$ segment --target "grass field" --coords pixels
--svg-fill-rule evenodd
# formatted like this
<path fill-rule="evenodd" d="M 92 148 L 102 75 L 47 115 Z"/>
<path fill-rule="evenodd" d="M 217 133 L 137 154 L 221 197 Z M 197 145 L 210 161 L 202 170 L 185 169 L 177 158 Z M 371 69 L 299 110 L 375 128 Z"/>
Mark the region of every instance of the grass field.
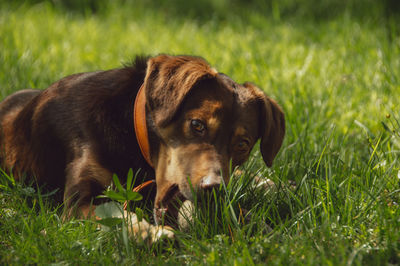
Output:
<path fill-rule="evenodd" d="M 72 73 L 119 67 L 139 54 L 155 55 L 160 53 L 201 55 L 220 71 L 226 73 L 238 82 L 252 81 L 280 103 L 286 114 L 287 134 L 282 148 L 271 169 L 265 168 L 257 147 L 251 160 L 243 168 L 245 172 L 241 179 L 248 180 L 255 172 L 275 181 L 280 189 L 274 194 L 235 184 L 228 188 L 227 198 L 235 207 L 221 213 L 219 225 L 199 219 L 190 232 L 177 232 L 176 243 L 160 243 L 152 246 L 125 240 L 123 232 L 116 230 L 102 231 L 92 222 L 79 220 L 61 221 L 61 206 L 54 206 L 50 196 L 39 194 L 35 185 L 29 187 L 16 184 L 6 175 L 0 176 L 0 264 L 186 264 L 252 265 L 256 264 L 365 265 L 400 264 L 400 10 L 396 1 L 351 0 L 301 1 L 247 1 L 210 0 L 190 2 L 180 0 L 164 1 L 71 1 L 67 4 L 55 1 L 0 1 L 0 99 L 22 88 L 45 88 L 58 79 Z M 252 220 L 245 223 L 235 221 L 239 204 L 250 210 Z M 283 187 L 292 179 L 298 186 L 292 191 Z M 266 230 L 265 222 L 273 231 Z"/>

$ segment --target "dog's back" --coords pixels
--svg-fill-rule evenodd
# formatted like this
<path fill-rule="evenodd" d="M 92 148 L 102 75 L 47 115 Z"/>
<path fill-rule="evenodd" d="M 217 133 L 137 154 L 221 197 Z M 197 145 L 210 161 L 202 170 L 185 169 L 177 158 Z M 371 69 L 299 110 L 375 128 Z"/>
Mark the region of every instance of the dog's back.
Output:
<path fill-rule="evenodd" d="M 20 111 L 20 110 L 26 106 L 26 104 L 39 94 L 40 94 L 40 90 L 28 89 L 24 90 L 22 90 L 15 93 L 7 97 L 1 102 L 0 103 L 0 120 L 2 125 L 6 121 L 8 116 L 12 116 L 15 117 Z"/>
<path fill-rule="evenodd" d="M 37 96 L 40 94 L 41 90 L 25 89 L 17 92 L 5 98 L 0 104 L 0 145 L 1 149 L 0 152 L 0 162 L 2 167 L 11 169 L 15 161 L 16 153 L 12 150 L 13 140 L 16 132 L 14 132 L 15 128 L 15 123 L 16 119 L 20 114 L 23 109 Z M 18 179 L 18 176 L 15 177 Z"/>

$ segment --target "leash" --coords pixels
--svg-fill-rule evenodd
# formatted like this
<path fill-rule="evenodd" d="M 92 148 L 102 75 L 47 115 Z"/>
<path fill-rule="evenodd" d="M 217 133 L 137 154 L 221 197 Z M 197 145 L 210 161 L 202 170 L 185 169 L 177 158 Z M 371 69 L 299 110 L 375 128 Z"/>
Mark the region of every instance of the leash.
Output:
<path fill-rule="evenodd" d="M 150 180 L 143 183 L 135 187 L 134 187 L 132 191 L 135 192 L 139 192 L 143 189 L 150 186 L 150 185 L 154 185 L 155 184 L 155 180 L 153 179 L 154 180 Z M 122 209 L 127 210 L 128 202 L 129 201 L 125 201 L 124 204 L 124 208 Z"/>

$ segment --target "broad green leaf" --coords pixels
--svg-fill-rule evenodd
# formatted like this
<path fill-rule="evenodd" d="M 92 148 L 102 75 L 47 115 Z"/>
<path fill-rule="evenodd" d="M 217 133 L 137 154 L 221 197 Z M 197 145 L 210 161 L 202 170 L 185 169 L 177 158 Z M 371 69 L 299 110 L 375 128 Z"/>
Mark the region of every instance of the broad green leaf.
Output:
<path fill-rule="evenodd" d="M 114 174 L 113 177 L 113 181 L 119 191 L 124 192 L 125 190 L 122 186 L 116 174 Z"/>
<path fill-rule="evenodd" d="M 126 200 L 126 196 L 122 193 L 117 192 L 113 191 L 105 191 L 104 194 L 109 198 L 113 200 L 121 201 L 125 201 Z"/>
<path fill-rule="evenodd" d="M 140 193 L 132 191 L 127 191 L 126 196 L 126 200 L 133 201 L 138 201 L 142 200 L 143 196 Z"/>
<path fill-rule="evenodd" d="M 106 218 L 96 221 L 96 222 L 102 225 L 109 227 L 113 227 L 122 223 L 123 219 L 122 218 L 114 217 L 108 217 L 110 218 Z"/>
<path fill-rule="evenodd" d="M 118 203 L 114 202 L 107 202 L 96 207 L 95 212 L 96 216 L 103 219 L 106 218 L 110 218 L 112 217 L 117 218 L 121 218 L 122 216 L 122 208 Z"/>
<path fill-rule="evenodd" d="M 127 179 L 127 190 L 131 190 L 132 189 L 131 187 L 133 179 L 133 171 L 131 167 L 128 172 Z"/>

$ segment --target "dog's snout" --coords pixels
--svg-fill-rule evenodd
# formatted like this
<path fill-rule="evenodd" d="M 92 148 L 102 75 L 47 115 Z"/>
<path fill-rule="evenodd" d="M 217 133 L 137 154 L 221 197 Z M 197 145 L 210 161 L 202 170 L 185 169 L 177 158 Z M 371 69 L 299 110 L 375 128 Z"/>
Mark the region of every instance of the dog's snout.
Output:
<path fill-rule="evenodd" d="M 212 173 L 202 178 L 200 182 L 200 188 L 206 190 L 210 190 L 214 188 L 218 188 L 221 184 L 222 180 L 222 177 L 218 174 Z"/>

